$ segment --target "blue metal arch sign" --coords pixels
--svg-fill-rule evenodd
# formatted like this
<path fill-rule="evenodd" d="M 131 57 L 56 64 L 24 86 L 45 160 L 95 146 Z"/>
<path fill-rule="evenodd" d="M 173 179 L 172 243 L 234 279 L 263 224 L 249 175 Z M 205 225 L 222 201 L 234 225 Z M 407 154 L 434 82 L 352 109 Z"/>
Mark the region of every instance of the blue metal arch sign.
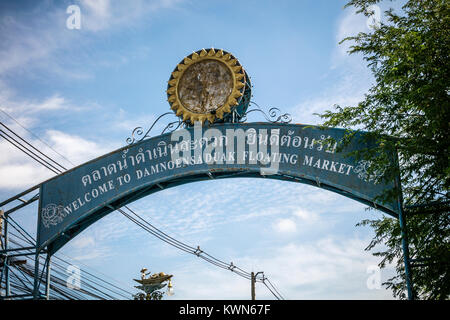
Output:
<path fill-rule="evenodd" d="M 40 194 L 38 228 L 38 248 L 47 247 L 50 253 L 54 253 L 73 237 L 90 225 L 115 209 L 140 198 L 163 189 L 186 183 L 214 178 L 247 177 L 261 177 L 306 183 L 330 190 L 377 208 L 397 218 L 399 212 L 398 201 L 380 202 L 377 197 L 387 189 L 395 188 L 395 183 L 379 183 L 376 178 L 367 173 L 367 161 L 356 161 L 348 155 L 351 151 L 375 147 L 376 143 L 364 139 L 364 133 L 358 133 L 352 143 L 343 150 L 338 152 L 335 143 L 330 143 L 330 137 L 338 141 L 346 134 L 345 130 L 333 128 L 324 129 L 305 125 L 273 123 L 225 123 L 206 127 L 196 126 L 176 131 L 138 142 L 105 155 L 70 170 L 43 183 L 40 187 Z"/>

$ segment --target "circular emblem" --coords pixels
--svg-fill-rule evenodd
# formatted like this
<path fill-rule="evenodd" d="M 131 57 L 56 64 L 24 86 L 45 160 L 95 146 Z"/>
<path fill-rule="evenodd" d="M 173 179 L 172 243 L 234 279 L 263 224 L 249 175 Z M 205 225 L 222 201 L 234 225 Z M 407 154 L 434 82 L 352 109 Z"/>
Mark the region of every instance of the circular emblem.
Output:
<path fill-rule="evenodd" d="M 177 116 L 182 117 L 183 121 L 190 123 L 197 121 L 203 122 L 207 121 L 212 123 L 218 119 L 223 119 L 225 115 L 230 113 L 241 101 L 246 89 L 246 73 L 236 58 L 225 50 L 203 49 L 186 57 L 180 62 L 172 73 L 168 85 L 167 93 L 169 103 Z"/>

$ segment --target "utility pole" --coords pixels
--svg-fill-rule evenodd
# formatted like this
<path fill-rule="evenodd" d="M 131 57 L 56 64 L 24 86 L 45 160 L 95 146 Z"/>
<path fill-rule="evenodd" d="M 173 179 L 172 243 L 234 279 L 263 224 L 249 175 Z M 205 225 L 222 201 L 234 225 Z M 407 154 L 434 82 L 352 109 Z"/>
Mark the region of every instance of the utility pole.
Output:
<path fill-rule="evenodd" d="M 251 300 L 256 300 L 255 293 L 256 289 L 255 291 L 256 278 L 258 275 L 259 274 L 265 274 L 262 272 L 258 272 L 255 274 L 252 270 L 251 275 Z M 264 281 L 264 277 L 263 275 L 263 279 Z"/>
<path fill-rule="evenodd" d="M 256 281 L 254 272 L 252 270 L 251 275 L 251 300 L 255 300 L 255 283 Z"/>
<path fill-rule="evenodd" d="M 4 238 L 1 243 L 1 250 L 5 250 L 5 254 L 3 254 L 2 263 L 3 264 L 2 268 L 2 277 L 5 276 L 5 297 L 8 297 L 10 294 L 10 285 L 9 266 L 10 262 L 8 258 L 8 252 L 7 254 L 8 244 L 8 225 L 9 223 L 7 219 L 7 215 L 6 217 L 2 208 L 0 211 L 0 240 L 2 237 Z"/>

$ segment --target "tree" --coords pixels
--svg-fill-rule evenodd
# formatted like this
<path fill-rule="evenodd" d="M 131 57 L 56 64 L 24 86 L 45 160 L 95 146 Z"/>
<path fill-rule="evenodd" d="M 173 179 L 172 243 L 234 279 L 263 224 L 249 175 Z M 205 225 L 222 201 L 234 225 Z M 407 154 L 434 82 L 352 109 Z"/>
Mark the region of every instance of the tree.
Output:
<path fill-rule="evenodd" d="M 408 237 L 415 297 L 425 299 L 448 299 L 450 295 L 450 274 L 449 270 L 450 254 L 449 188 L 450 180 L 449 155 L 450 87 L 450 3 L 446 0 L 408 0 L 399 14 L 391 9 L 384 13 L 387 19 L 370 32 L 357 34 L 341 41 L 352 41 L 349 52 L 362 54 L 375 79 L 375 83 L 357 106 L 336 106 L 334 111 L 327 111 L 320 116 L 324 119 L 324 126 L 338 126 L 348 129 L 368 130 L 381 146 L 375 150 L 363 150 L 356 156 L 370 161 L 372 172 L 384 172 L 382 179 L 391 181 L 397 177 L 401 179 L 406 220 L 406 232 Z M 365 220 L 357 225 L 368 225 L 374 228 L 375 236 L 365 250 L 370 250 L 379 245 L 383 249 L 373 254 L 381 258 L 379 266 L 383 268 L 390 263 L 396 263 L 396 275 L 382 284 L 393 290 L 394 297 L 405 299 L 405 272 L 402 258 L 401 231 L 397 218 L 383 217 L 377 220 Z M 370 7 L 380 0 L 351 0 L 345 7 L 355 6 L 358 14 L 372 15 Z M 398 169 L 386 155 L 393 148 L 398 153 Z M 341 143 L 345 145 L 352 138 L 350 132 Z M 387 198 L 399 195 L 387 192 L 383 196 Z"/>

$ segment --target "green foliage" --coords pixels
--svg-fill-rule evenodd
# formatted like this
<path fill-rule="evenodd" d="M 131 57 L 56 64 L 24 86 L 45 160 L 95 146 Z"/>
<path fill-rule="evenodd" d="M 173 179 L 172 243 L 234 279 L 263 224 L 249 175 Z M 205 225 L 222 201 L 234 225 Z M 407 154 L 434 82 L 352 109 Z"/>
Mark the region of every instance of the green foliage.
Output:
<path fill-rule="evenodd" d="M 417 260 L 412 274 L 416 298 L 431 299 L 448 299 L 450 295 L 449 264 L 450 260 L 449 213 L 448 209 L 450 177 L 449 156 L 450 84 L 450 2 L 445 0 L 409 0 L 402 8 L 401 14 L 388 9 L 384 14 L 387 20 L 371 33 L 360 33 L 342 41 L 352 41 L 349 54 L 359 53 L 363 55 L 375 79 L 375 83 L 357 106 L 336 106 L 335 111 L 327 111 L 320 116 L 325 120 L 323 125 L 351 129 L 360 129 L 368 131 L 378 140 L 379 146 L 376 150 L 363 150 L 357 156 L 362 159 L 370 160 L 372 171 L 384 172 L 383 179 L 392 181 L 400 175 L 405 206 L 431 203 L 447 203 L 426 208 L 427 214 L 423 213 L 424 207 L 408 210 L 406 216 L 411 258 Z M 396 263 L 397 275 L 384 283 L 393 293 L 394 297 L 405 298 L 405 278 L 402 255 L 400 226 L 396 219 L 384 217 L 379 220 L 365 220 L 358 225 L 368 225 L 374 228 L 375 236 L 367 250 L 383 244 L 384 250 L 373 254 L 381 258 L 380 266 L 385 267 L 387 263 Z M 346 5 L 355 7 L 358 12 L 370 17 L 369 6 L 380 0 L 352 0 Z M 397 161 L 386 155 L 393 148 L 399 153 Z M 386 198 L 400 196 L 391 190 L 385 194 Z M 398 161 L 399 170 L 392 164 Z"/>

